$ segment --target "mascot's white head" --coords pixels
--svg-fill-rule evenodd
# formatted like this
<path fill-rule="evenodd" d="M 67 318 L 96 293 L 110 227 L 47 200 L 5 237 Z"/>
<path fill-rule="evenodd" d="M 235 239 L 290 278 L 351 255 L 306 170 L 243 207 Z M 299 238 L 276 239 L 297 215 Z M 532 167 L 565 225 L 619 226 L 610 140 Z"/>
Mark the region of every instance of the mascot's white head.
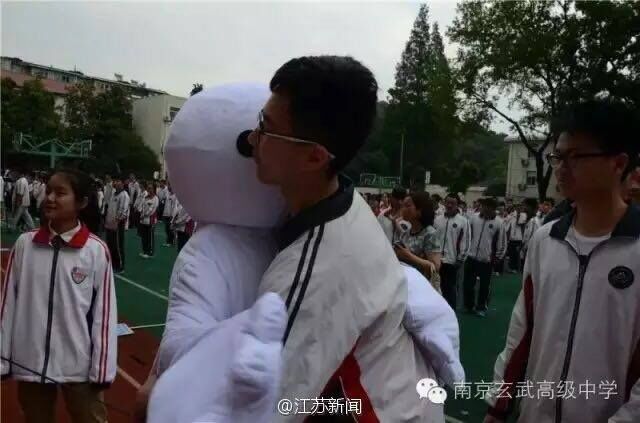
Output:
<path fill-rule="evenodd" d="M 275 227 L 281 222 L 285 212 L 284 198 L 276 188 L 262 184 L 257 180 L 255 163 L 246 150 L 247 146 L 239 136 L 244 132 L 256 127 L 258 114 L 270 95 L 267 85 L 243 83 L 225 85 L 206 89 L 188 99 L 173 121 L 164 151 L 170 183 L 179 201 L 193 219 L 200 223 L 216 223 L 246 227 L 267 228 Z"/>

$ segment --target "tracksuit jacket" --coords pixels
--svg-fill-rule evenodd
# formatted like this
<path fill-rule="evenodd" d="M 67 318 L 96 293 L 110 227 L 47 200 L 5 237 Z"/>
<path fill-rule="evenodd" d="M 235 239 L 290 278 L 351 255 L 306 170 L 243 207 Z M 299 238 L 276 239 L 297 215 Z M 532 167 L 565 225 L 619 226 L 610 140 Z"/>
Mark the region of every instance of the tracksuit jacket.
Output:
<path fill-rule="evenodd" d="M 495 362 L 494 381 L 505 382 L 501 393 L 495 391 L 488 397 L 490 415 L 503 418 L 511 412 L 520 382 L 531 381 L 537 391 L 541 382 L 553 382 L 554 397 L 531 398 L 527 395 L 521 401 L 519 422 L 620 423 L 640 422 L 640 209 L 630 206 L 607 240 L 601 242 L 587 255 L 579 255 L 573 236 L 567 236 L 574 217 L 574 211 L 540 228 L 531 239 L 525 265 L 523 287 L 513 310 L 505 347 Z M 596 394 L 587 395 L 589 389 Z"/>
<path fill-rule="evenodd" d="M 46 383 L 92 382 L 97 383 L 110 383 L 115 378 L 117 363 L 117 337 L 115 328 L 117 323 L 116 299 L 109 251 L 104 242 L 94 235 L 82 224 L 75 229 L 60 235 L 62 242 L 53 237 L 52 231 L 47 227 L 21 234 L 11 251 L 2 291 L 0 310 L 1 318 L 2 357 L 10 358 L 15 364 L 3 359 L 1 363 L 2 375 L 11 374 L 13 378 L 22 381 Z"/>

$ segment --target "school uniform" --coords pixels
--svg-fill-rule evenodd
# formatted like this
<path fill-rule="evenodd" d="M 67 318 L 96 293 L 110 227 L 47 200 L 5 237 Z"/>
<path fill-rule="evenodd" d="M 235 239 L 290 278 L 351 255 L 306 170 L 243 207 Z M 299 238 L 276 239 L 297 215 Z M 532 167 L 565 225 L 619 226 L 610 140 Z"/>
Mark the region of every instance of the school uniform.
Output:
<path fill-rule="evenodd" d="M 147 191 L 145 190 L 137 196 L 133 209 L 135 210 L 136 216 L 135 220 L 136 224 L 136 229 L 138 236 L 142 237 L 141 227 L 140 229 L 141 221 L 141 215 L 144 202 L 147 196 Z"/>
<path fill-rule="evenodd" d="M 159 202 L 157 214 L 160 217 L 162 217 L 164 213 L 164 209 L 168 193 L 168 188 L 166 187 L 159 187 L 157 188 L 156 189 L 156 195 L 158 198 Z"/>
<path fill-rule="evenodd" d="M 140 229 L 142 241 L 142 246 L 143 254 L 150 256 L 154 255 L 155 242 L 154 238 L 154 228 L 157 221 L 157 214 L 156 216 L 159 201 L 157 196 L 148 196 L 142 203 L 140 222 Z"/>
<path fill-rule="evenodd" d="M 576 232 L 573 225 L 575 210 L 541 227 L 531 238 L 524 271 L 522 289 L 513 309 L 504 349 L 497 358 L 494 369 L 494 387 L 485 398 L 489 405 L 488 414 L 505 421 L 510 413 L 519 412 L 518 423 L 554 422 L 609 423 L 640 422 L 640 282 L 640 209 L 631 205 L 610 234 L 602 237 L 586 237 Z M 518 410 L 515 404 L 520 385 L 540 386 L 540 382 L 551 386 L 555 395 L 539 396 L 521 395 Z"/>
<path fill-rule="evenodd" d="M 141 187 L 137 181 L 132 181 L 134 182 L 129 182 L 127 186 L 130 200 L 129 228 L 133 227 L 137 228 L 139 221 L 139 213 L 136 207 L 137 201 L 141 194 Z"/>
<path fill-rule="evenodd" d="M 107 209 L 113 195 L 114 195 L 114 190 L 112 181 L 104 184 L 104 205 L 103 216 L 106 216 Z"/>
<path fill-rule="evenodd" d="M 192 235 L 195 228 L 195 223 L 181 204 L 176 201 L 176 205 L 175 207 L 176 211 L 172 219 L 171 228 L 175 231 L 177 238 L 177 244 L 178 252 L 180 252 Z"/>
<path fill-rule="evenodd" d="M 57 385 L 61 384 L 63 395 L 73 422 L 106 422 L 107 416 L 102 399 L 102 389 L 115 379 L 117 364 L 117 337 L 116 333 L 117 315 L 116 298 L 109 250 L 103 241 L 89 231 L 86 226 L 78 224 L 73 230 L 57 235 L 52 229 L 45 227 L 20 235 L 10 254 L 0 308 L 2 349 L 2 357 L 1 370 L 3 376 L 8 375 L 19 382 L 18 395 L 27 423 L 54 421 Z"/>
<path fill-rule="evenodd" d="M 35 227 L 33 220 L 29 212 L 29 208 L 31 203 L 30 199 L 29 186 L 27 179 L 23 176 L 16 181 L 13 193 L 12 204 L 13 202 L 14 215 L 11 227 L 15 229 L 21 218 L 25 221 L 26 225 L 29 230 Z M 22 196 L 19 205 L 16 200 L 18 195 Z"/>
<path fill-rule="evenodd" d="M 263 276 L 258 295 L 275 291 L 286 301 L 289 317 L 283 341 L 284 370 L 279 398 L 305 398 L 326 397 L 360 399 L 364 406 L 361 421 L 394 421 L 401 415 L 403 421 L 444 422 L 443 408 L 429 402 L 416 400 L 416 381 L 423 377 L 435 377 L 433 367 L 416 352 L 413 339 L 402 325 L 408 294 L 405 276 L 391 247 L 365 201 L 355 190 L 351 182 L 341 176 L 339 189 L 331 196 L 295 216 L 279 230 L 279 252 Z M 302 416 L 281 416 L 278 421 L 294 422 L 302 421 Z M 330 309 L 332 318 L 326 318 Z"/>
<path fill-rule="evenodd" d="M 524 236 L 524 233 L 527 221 L 526 213 L 520 213 L 510 217 L 505 228 L 507 235 L 508 242 L 507 253 L 509 257 L 509 269 L 512 271 L 520 271 L 521 267 L 520 252 L 522 248 Z"/>
<path fill-rule="evenodd" d="M 457 306 L 457 297 L 458 287 L 457 278 L 458 270 L 464 262 L 468 253 L 470 242 L 470 230 L 468 221 L 461 213 L 456 213 L 450 217 L 445 214 L 435 217 L 434 225 L 441 240 L 441 255 L 442 257 L 440 271 L 442 294 L 452 308 L 455 310 Z"/>
<path fill-rule="evenodd" d="M 114 269 L 116 272 L 124 270 L 125 262 L 125 248 L 124 235 L 126 222 L 129 216 L 130 206 L 129 194 L 123 190 L 113 195 L 107 209 L 105 224 L 107 243 L 112 257 Z"/>
<path fill-rule="evenodd" d="M 166 241 L 165 246 L 169 246 L 174 244 L 174 232 L 171 228 L 171 221 L 174 215 L 177 200 L 175 194 L 168 192 L 165 202 L 165 206 L 163 212 L 162 219 L 165 225 Z"/>
<path fill-rule="evenodd" d="M 486 217 L 480 214 L 473 216 L 469 222 L 471 234 L 470 247 L 464 270 L 464 296 L 465 308 L 469 311 L 475 309 L 479 311 L 486 311 L 488 307 L 492 269 L 492 264 L 503 259 L 506 249 L 506 238 L 502 220 L 496 216 Z M 477 276 L 481 279 L 476 302 L 475 289 Z"/>
<path fill-rule="evenodd" d="M 37 194 L 34 193 L 35 200 L 37 208 L 38 212 L 39 211 L 46 197 L 46 185 L 45 183 L 41 183 L 38 190 L 37 189 Z"/>

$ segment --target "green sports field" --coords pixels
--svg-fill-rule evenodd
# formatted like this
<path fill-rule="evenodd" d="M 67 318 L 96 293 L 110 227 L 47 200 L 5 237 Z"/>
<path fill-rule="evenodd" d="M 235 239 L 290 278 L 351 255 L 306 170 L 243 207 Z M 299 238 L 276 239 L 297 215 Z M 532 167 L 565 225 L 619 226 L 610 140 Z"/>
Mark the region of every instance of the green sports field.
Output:
<path fill-rule="evenodd" d="M 164 323 L 166 314 L 169 279 L 177 252 L 175 247 L 162 247 L 165 240 L 163 227 L 159 224 L 156 228 L 156 253 L 153 259 L 143 259 L 138 255 L 141 251 L 141 243 L 134 229 L 126 232 L 126 271 L 121 275 L 116 275 L 116 285 L 119 316 L 133 327 L 143 326 L 160 339 L 163 330 L 163 326 L 152 326 Z M 461 331 L 461 356 L 468 382 L 474 383 L 492 380 L 493 362 L 504 345 L 509 318 L 521 284 L 519 275 L 507 275 L 493 278 L 492 295 L 489 314 L 484 318 L 458 313 Z M 480 398 L 468 399 L 455 399 L 450 391 L 445 410 L 450 422 L 481 422 L 486 409 L 485 403 Z M 2 231 L 2 247 L 8 247 L 16 240 L 16 234 Z M 472 386 L 472 396 L 476 395 L 477 391 L 476 387 Z"/>

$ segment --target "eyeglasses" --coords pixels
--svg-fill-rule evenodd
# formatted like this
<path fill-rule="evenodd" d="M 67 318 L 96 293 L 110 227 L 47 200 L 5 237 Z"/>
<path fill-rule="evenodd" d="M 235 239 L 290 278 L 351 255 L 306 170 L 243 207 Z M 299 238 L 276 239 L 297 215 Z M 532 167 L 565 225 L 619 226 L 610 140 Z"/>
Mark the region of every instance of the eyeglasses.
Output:
<path fill-rule="evenodd" d="M 586 158 L 603 157 L 611 156 L 611 153 L 599 152 L 597 153 L 567 153 L 563 154 L 553 153 L 549 153 L 546 155 L 546 159 L 549 164 L 552 168 L 559 168 L 563 162 L 567 164 L 568 167 L 573 167 L 578 160 Z"/>
<path fill-rule="evenodd" d="M 259 141 L 260 137 L 264 135 L 274 138 L 289 142 L 298 143 L 298 144 L 317 145 L 323 147 L 327 152 L 331 159 L 335 159 L 335 155 L 328 151 L 325 146 L 317 142 L 294 137 L 282 135 L 270 132 L 264 131 L 264 114 L 261 110 L 258 115 L 258 127 L 254 129 L 257 133 Z"/>

